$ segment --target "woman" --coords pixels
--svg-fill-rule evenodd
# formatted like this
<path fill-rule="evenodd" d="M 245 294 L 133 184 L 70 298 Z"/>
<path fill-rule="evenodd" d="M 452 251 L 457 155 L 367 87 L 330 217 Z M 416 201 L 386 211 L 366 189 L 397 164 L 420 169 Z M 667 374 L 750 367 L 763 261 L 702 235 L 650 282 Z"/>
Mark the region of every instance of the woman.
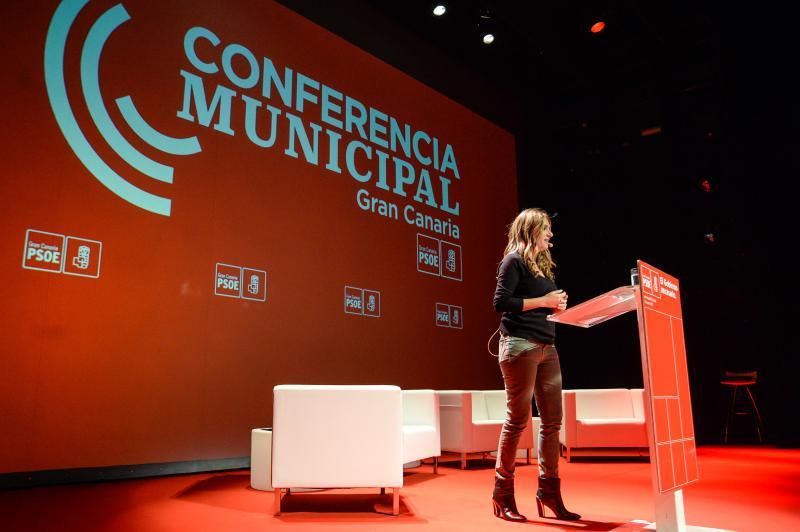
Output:
<path fill-rule="evenodd" d="M 518 511 L 514 497 L 515 458 L 520 435 L 531 419 L 531 399 L 535 397 L 541 420 L 538 442 L 539 487 L 536 496 L 539 516 L 544 517 L 544 506 L 549 507 L 560 520 L 578 520 L 580 515 L 567 511 L 562 501 L 558 473 L 559 447 L 559 433 L 562 417 L 562 379 L 558 355 L 555 346 L 555 324 L 546 319 L 554 310 L 564 310 L 567 305 L 567 294 L 555 286 L 553 270 L 555 266 L 549 250 L 553 234 L 549 215 L 541 209 L 526 209 L 519 214 L 509 228 L 507 245 L 499 269 L 493 303 L 496 311 L 501 312 L 499 363 L 503 375 L 507 397 L 507 411 L 498 446 L 493 503 L 495 516 L 511 521 L 527 521 Z"/>

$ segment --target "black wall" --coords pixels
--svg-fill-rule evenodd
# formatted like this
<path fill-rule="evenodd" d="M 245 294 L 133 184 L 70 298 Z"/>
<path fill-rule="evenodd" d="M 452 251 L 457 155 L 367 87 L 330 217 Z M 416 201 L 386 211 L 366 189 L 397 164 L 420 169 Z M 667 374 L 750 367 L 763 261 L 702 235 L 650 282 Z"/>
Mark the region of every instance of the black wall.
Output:
<path fill-rule="evenodd" d="M 553 212 L 558 281 L 575 303 L 627 282 L 638 257 L 681 279 L 688 359 L 699 442 L 719 442 L 731 392 L 719 384 L 724 370 L 758 370 L 759 382 L 754 391 L 765 418 L 769 442 L 798 446 L 800 430 L 792 418 L 798 405 L 796 345 L 791 316 L 793 277 L 788 260 L 795 244 L 792 183 L 797 176 L 798 108 L 791 56 L 791 16 L 742 3 L 733 10 L 709 6 L 684 34 L 641 11 L 627 33 L 621 31 L 604 43 L 541 43 L 493 57 L 483 50 L 470 64 L 468 50 L 447 54 L 404 23 L 368 1 L 349 0 L 332 3 L 288 0 L 281 2 L 513 132 L 517 137 L 520 207 L 539 206 Z M 560 327 L 559 342 L 566 388 L 642 386 L 636 318 L 631 314 L 588 330 Z M 743 417 L 734 428 L 735 441 L 753 441 L 753 429 Z M 702 192 L 700 180 L 710 177 L 712 193 Z M 642 130 L 656 127 L 661 131 L 644 137 Z M 623 4 L 628 15 L 637 9 Z"/>

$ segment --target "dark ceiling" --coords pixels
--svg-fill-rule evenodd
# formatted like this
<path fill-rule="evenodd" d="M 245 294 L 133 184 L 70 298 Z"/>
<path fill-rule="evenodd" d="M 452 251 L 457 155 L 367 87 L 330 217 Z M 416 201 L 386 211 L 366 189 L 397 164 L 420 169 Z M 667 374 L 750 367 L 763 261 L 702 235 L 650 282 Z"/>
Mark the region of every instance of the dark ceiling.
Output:
<path fill-rule="evenodd" d="M 466 0 L 443 2 L 449 7 L 444 16 L 436 17 L 431 14 L 432 1 L 425 0 L 410 0 L 402 2 L 376 2 L 375 6 L 388 17 L 463 64 L 499 84 L 514 85 L 518 91 L 554 92 L 579 95 L 588 88 L 605 91 L 639 84 L 667 75 L 677 88 L 689 88 L 709 81 L 713 64 L 719 60 L 724 18 L 719 16 L 713 2 L 635 2 L 631 0 L 612 2 L 529 2 Z M 487 13 L 496 26 L 496 41 L 490 45 L 483 44 L 478 37 L 478 23 Z M 597 35 L 589 31 L 590 25 L 599 20 L 606 22 L 606 29 Z"/>

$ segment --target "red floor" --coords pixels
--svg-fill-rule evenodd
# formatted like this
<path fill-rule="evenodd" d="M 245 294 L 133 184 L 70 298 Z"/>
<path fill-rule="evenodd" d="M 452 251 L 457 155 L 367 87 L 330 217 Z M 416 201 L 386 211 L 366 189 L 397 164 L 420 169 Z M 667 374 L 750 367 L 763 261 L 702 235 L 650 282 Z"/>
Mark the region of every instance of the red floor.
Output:
<path fill-rule="evenodd" d="M 348 530 L 372 530 L 401 527 L 411 530 L 462 531 L 525 529 L 607 531 L 617 528 L 636 529 L 635 520 L 652 520 L 653 512 L 648 463 L 616 461 L 561 462 L 565 499 L 569 508 L 583 514 L 585 520 L 571 524 L 537 519 L 534 498 L 536 467 L 520 465 L 518 472 L 518 505 L 533 521 L 523 524 L 506 523 L 492 516 L 489 502 L 493 475 L 491 463 L 475 460 L 465 472 L 454 462 L 441 465 L 439 475 L 433 475 L 429 464 L 407 471 L 401 497 L 401 516 L 395 517 L 378 512 L 390 512 L 391 496 L 379 497 L 376 490 L 335 490 L 291 495 L 284 505 L 284 514 L 276 519 L 271 512 L 273 493 L 252 490 L 249 486 L 249 471 L 191 475 L 142 480 L 0 491 L 0 530 L 7 531 L 178 531 Z M 687 524 L 741 531 L 800 531 L 800 450 L 779 450 L 762 447 L 701 447 L 698 451 L 702 481 L 684 490 Z"/>

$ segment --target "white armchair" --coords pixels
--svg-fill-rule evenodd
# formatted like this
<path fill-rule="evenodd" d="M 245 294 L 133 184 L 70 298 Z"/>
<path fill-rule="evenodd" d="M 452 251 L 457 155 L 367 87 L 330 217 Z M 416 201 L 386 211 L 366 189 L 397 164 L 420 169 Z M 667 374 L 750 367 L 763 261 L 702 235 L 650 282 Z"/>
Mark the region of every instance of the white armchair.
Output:
<path fill-rule="evenodd" d="M 445 451 L 461 453 L 461 468 L 465 470 L 467 463 L 467 454 L 477 452 L 486 453 L 497 450 L 499 438 L 505 418 L 506 410 L 506 394 L 504 390 L 472 391 L 453 390 L 449 391 L 437 391 L 440 403 L 441 433 L 441 449 Z M 531 453 L 534 447 L 533 426 L 538 418 L 529 423 L 523 432 L 519 444 L 519 449 L 526 449 L 527 462 L 530 463 Z"/>
<path fill-rule="evenodd" d="M 438 459 L 441 454 L 439 399 L 434 390 L 402 390 L 403 423 L 402 429 L 403 439 L 403 463 L 405 464 L 428 458 L 434 458 L 433 468 L 434 473 L 438 473 Z"/>
<path fill-rule="evenodd" d="M 399 491 L 403 483 L 403 438 L 402 423 L 403 413 L 401 391 L 395 386 L 278 385 L 274 389 L 272 471 L 272 484 L 275 491 L 275 514 L 280 515 L 282 491 L 294 488 L 368 487 L 393 488 L 393 515 L 399 515 Z"/>
<path fill-rule="evenodd" d="M 577 452 L 594 455 L 605 454 L 647 455 L 648 442 L 645 422 L 643 389 L 584 389 L 584 390 L 562 390 L 564 418 L 559 440 L 564 447 L 567 461 L 571 461 L 573 454 Z"/>

